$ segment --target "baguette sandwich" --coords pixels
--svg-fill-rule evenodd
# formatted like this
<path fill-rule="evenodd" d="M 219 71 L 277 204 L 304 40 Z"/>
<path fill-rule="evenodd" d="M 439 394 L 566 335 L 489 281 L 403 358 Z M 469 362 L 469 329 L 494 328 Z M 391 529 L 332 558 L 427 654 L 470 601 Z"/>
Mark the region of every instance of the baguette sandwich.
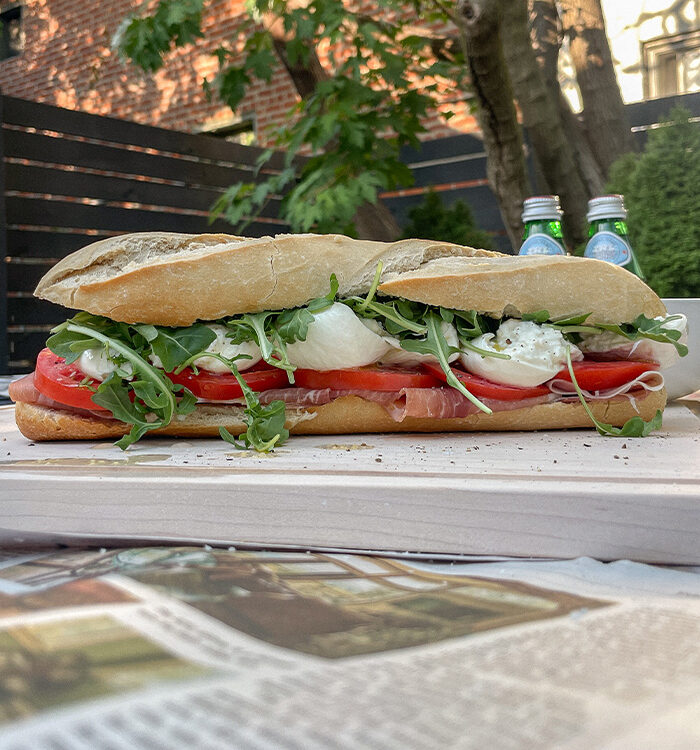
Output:
<path fill-rule="evenodd" d="M 36 296 L 83 312 L 54 329 L 33 373 L 10 385 L 20 431 L 32 440 L 117 438 L 122 449 L 146 434 L 192 437 L 220 435 L 236 445 L 268 451 L 290 433 L 321 434 L 553 429 L 595 426 L 605 434 L 642 435 L 659 426 L 666 399 L 661 370 L 684 353 L 684 316 L 667 316 L 663 303 L 640 279 L 615 265 L 595 260 L 565 257 L 518 257 L 428 240 L 405 240 L 389 243 L 355 240 L 339 235 L 285 235 L 252 239 L 234 236 L 139 233 L 101 240 L 63 259 L 38 283 Z"/>

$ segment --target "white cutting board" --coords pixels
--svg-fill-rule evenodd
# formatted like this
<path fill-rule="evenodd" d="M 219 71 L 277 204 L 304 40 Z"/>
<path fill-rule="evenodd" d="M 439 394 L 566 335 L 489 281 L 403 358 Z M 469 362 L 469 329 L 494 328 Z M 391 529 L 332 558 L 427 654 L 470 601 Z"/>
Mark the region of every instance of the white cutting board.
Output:
<path fill-rule="evenodd" d="M 165 540 L 289 547 L 353 549 L 434 554 L 620 558 L 659 563 L 700 564 L 700 419 L 678 402 L 666 410 L 663 431 L 644 439 L 603 438 L 593 430 L 554 431 L 534 433 L 487 433 L 294 437 L 270 456 L 238 451 L 220 440 L 145 439 L 124 453 L 107 442 L 30 443 L 15 429 L 12 406 L 0 408 L 0 542 L 7 544 L 38 535 L 63 541 Z"/>

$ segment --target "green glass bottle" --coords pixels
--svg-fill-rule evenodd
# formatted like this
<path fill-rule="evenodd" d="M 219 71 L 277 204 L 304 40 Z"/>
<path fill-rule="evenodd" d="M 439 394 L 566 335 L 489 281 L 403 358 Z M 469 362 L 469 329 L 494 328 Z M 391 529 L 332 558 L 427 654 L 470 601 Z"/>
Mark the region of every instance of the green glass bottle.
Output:
<path fill-rule="evenodd" d="M 614 263 L 623 267 L 644 280 L 641 268 L 628 239 L 627 212 L 624 206 L 624 200 L 622 195 L 608 195 L 595 198 L 588 202 L 589 241 L 584 252 L 584 256 Z"/>
<path fill-rule="evenodd" d="M 548 196 L 537 196 L 526 199 L 523 204 L 522 219 L 525 225 L 523 236 L 523 242 L 518 255 L 568 255 L 564 244 L 561 220 L 562 213 L 559 202 L 559 197 L 555 195 Z"/>

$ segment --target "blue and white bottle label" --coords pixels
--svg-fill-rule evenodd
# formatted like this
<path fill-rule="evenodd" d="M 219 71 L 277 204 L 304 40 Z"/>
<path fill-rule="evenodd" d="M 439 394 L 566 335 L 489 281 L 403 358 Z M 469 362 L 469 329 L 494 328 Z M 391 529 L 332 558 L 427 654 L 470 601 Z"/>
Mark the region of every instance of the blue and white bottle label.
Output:
<path fill-rule="evenodd" d="M 562 245 L 550 236 L 543 233 L 536 233 L 531 235 L 525 240 L 520 249 L 519 255 L 566 255 L 566 252 Z"/>
<path fill-rule="evenodd" d="M 613 232 L 601 231 L 595 234 L 589 241 L 584 252 L 585 257 L 593 258 L 613 263 L 622 266 L 627 265 L 631 259 L 631 248 L 628 242 L 623 238 Z"/>

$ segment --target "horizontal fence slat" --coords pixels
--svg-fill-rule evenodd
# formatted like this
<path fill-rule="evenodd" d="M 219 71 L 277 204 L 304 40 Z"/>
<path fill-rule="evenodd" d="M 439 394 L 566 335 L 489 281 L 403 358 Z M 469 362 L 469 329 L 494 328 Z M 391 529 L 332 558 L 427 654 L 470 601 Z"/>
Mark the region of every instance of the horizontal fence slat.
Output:
<path fill-rule="evenodd" d="M 26 297 L 20 298 L 8 297 L 8 322 L 9 326 L 30 325 L 56 325 L 75 315 L 75 311 L 50 302 L 32 297 Z"/>
<path fill-rule="evenodd" d="M 244 146 L 203 134 L 191 134 L 78 111 L 65 109 L 51 105 L 5 96 L 4 101 L 4 121 L 12 125 L 42 129 L 129 145 L 137 145 L 197 157 L 243 164 L 254 164 L 264 149 L 253 146 Z M 276 153 L 269 166 L 274 169 L 283 169 L 284 154 Z"/>
<path fill-rule="evenodd" d="M 25 165 L 14 163 L 6 163 L 6 183 L 9 189 L 20 192 L 89 198 L 115 202 L 130 202 L 159 206 L 208 211 L 224 190 L 209 188 L 196 188 L 185 185 L 175 185 L 67 170 L 56 169 L 47 166 Z M 260 215 L 274 219 L 279 213 L 280 199 L 271 199 Z"/>
<path fill-rule="evenodd" d="M 626 111 L 631 127 L 642 127 L 658 123 L 667 120 L 671 109 L 679 104 L 690 111 L 692 116 L 696 117 L 700 116 L 700 92 L 698 92 L 637 102 L 626 105 Z"/>
<path fill-rule="evenodd" d="M 32 292 L 35 288 L 42 276 L 54 265 L 52 262 L 27 264 L 18 262 L 7 262 L 7 289 L 9 293 L 16 292 Z"/>
<path fill-rule="evenodd" d="M 415 180 L 414 186 L 420 187 L 447 183 L 481 179 L 485 178 L 486 166 L 486 157 L 476 159 L 424 167 L 417 165 L 413 171 Z"/>
<path fill-rule="evenodd" d="M 19 371 L 28 371 L 32 369 L 38 354 L 45 346 L 46 341 L 50 332 L 23 331 L 19 332 L 10 330 L 8 331 L 9 349 L 9 355 L 10 361 L 27 360 L 32 364 L 28 367 L 24 366 L 14 367 L 10 368 L 11 373 Z"/>
<path fill-rule="evenodd" d="M 175 180 L 191 184 L 221 187 L 227 187 L 239 181 L 250 182 L 262 181 L 263 176 L 255 177 L 254 171 L 163 155 L 158 155 L 116 147 L 14 130 L 4 129 L 5 156 L 51 164 L 60 164 L 126 174 L 132 174 L 168 180 Z"/>
<path fill-rule="evenodd" d="M 7 229 L 7 256 L 37 258 L 60 258 L 98 240 L 105 239 L 108 235 L 93 236 L 85 234 L 57 232 L 47 226 L 46 231 L 27 231 L 16 229 Z"/>
<path fill-rule="evenodd" d="M 205 216 L 188 215 L 161 211 L 84 204 L 16 196 L 6 197 L 7 220 L 9 225 L 24 225 L 111 230 L 119 232 L 164 231 L 191 233 L 217 233 L 236 234 L 234 227 L 222 220 L 218 220 L 210 225 Z M 287 224 L 254 222 L 244 228 L 245 235 L 255 237 L 288 231 Z"/>
<path fill-rule="evenodd" d="M 461 134 L 453 136 L 422 142 L 418 150 L 408 147 L 401 148 L 401 160 L 409 164 L 413 164 L 438 158 L 443 158 L 484 152 L 484 144 L 482 138 L 468 134 Z"/>

